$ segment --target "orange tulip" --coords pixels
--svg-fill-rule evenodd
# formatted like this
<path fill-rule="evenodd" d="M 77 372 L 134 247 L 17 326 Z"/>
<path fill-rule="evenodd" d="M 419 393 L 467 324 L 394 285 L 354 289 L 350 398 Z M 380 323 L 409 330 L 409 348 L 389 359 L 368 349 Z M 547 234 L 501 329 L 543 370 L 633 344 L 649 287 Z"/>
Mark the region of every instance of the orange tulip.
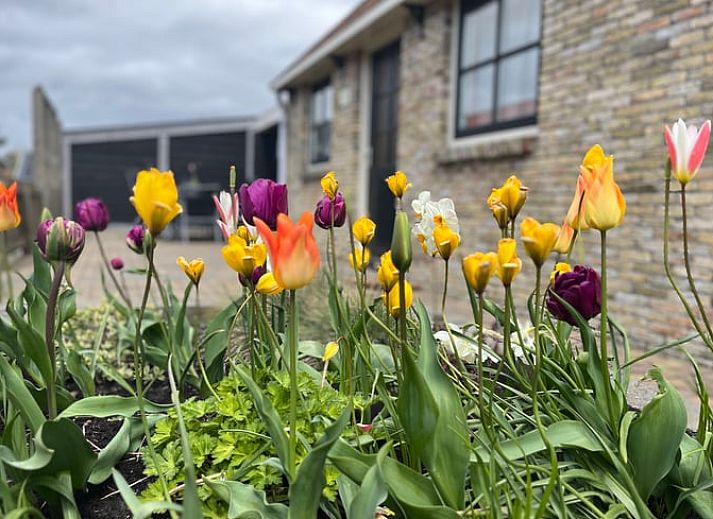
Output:
<path fill-rule="evenodd" d="M 574 230 L 580 231 L 584 231 L 588 229 L 583 213 L 585 188 L 584 179 L 580 174 L 577 181 L 576 191 L 565 219 L 566 224 Z"/>
<path fill-rule="evenodd" d="M 568 254 L 572 246 L 572 242 L 574 238 L 574 229 L 568 224 L 566 218 L 559 229 L 553 249 L 556 252 L 560 254 Z"/>
<path fill-rule="evenodd" d="M 0 231 L 5 231 L 19 226 L 21 222 L 21 216 L 19 212 L 17 201 L 17 183 L 15 182 L 7 189 L 4 183 L 0 182 Z"/>
<path fill-rule="evenodd" d="M 613 155 L 605 156 L 603 149 L 598 145 L 594 145 L 587 153 L 580 168 L 580 175 L 583 179 L 584 186 L 583 215 L 586 226 L 602 231 L 606 231 L 619 225 L 622 221 L 626 211 L 626 203 L 619 187 L 613 179 Z"/>
<path fill-rule="evenodd" d="M 311 213 L 305 212 L 296 224 L 287 215 L 280 213 L 277 218 L 277 232 L 273 233 L 267 224 L 258 218 L 254 218 L 257 229 L 264 242 L 267 244 L 274 275 L 279 285 L 288 290 L 294 290 L 303 287 L 311 282 L 316 275 L 320 261 L 320 254 L 312 232 L 314 220 Z"/>

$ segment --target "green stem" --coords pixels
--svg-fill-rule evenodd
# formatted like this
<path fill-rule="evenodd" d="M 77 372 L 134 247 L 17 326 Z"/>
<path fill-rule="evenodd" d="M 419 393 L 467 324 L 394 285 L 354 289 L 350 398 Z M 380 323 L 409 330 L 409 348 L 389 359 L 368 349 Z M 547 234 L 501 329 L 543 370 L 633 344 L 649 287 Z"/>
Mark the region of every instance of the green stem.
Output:
<path fill-rule="evenodd" d="M 481 422 L 484 422 L 485 410 L 484 400 L 483 396 L 484 384 L 483 353 L 484 338 L 483 321 L 483 312 L 484 298 L 482 292 L 477 294 L 478 298 L 477 324 L 478 328 L 478 357 L 477 361 L 478 383 L 478 403 Z"/>
<path fill-rule="evenodd" d="M 536 362 L 534 373 L 533 385 L 537 388 L 538 385 L 539 373 L 542 362 L 542 351 L 540 341 L 540 310 L 541 288 L 541 279 L 542 269 L 541 265 L 536 265 L 536 272 L 535 303 L 535 313 L 533 327 L 534 325 L 534 338 Z"/>
<path fill-rule="evenodd" d="M 713 341 L 713 329 L 696 287 L 690 264 L 688 239 L 687 218 L 686 189 L 685 184 L 681 184 L 681 191 L 682 224 L 683 228 L 683 244 L 684 264 L 690 289 L 694 297 L 696 304 L 703 319 L 704 324 L 708 333 L 708 338 Z"/>
<path fill-rule="evenodd" d="M 401 345 L 402 348 L 407 348 L 407 313 L 405 292 L 406 294 L 405 285 L 405 273 L 400 271 L 399 271 L 399 279 L 398 283 L 399 289 L 399 330 Z"/>
<path fill-rule="evenodd" d="M 608 359 L 608 349 L 607 345 L 608 329 L 607 279 L 606 245 L 606 230 L 600 231 L 601 239 L 601 303 L 600 326 L 600 362 L 606 401 L 609 409 L 612 431 L 616 433 L 617 429 L 617 420 L 612 401 L 611 380 Z"/>
<path fill-rule="evenodd" d="M 465 365 L 460 357 L 456 344 L 455 339 L 452 334 L 446 314 L 446 308 L 447 294 L 449 275 L 449 260 L 445 260 L 444 277 L 444 282 L 441 306 L 441 313 L 444 324 L 444 326 L 452 346 L 455 358 L 460 369 L 464 372 L 466 371 Z"/>
<path fill-rule="evenodd" d="M 50 361 L 50 380 L 46 381 L 48 417 L 51 421 L 56 417 L 57 413 L 56 388 L 55 378 L 56 368 L 56 360 L 54 340 L 55 328 L 55 312 L 62 278 L 64 274 L 65 266 L 65 261 L 60 261 L 54 269 L 54 275 L 48 299 L 47 305 L 45 325 L 45 335 L 47 351 Z"/>
<path fill-rule="evenodd" d="M 288 473 L 290 481 L 294 481 L 296 474 L 297 426 L 297 409 L 298 389 L 297 370 L 298 330 L 296 300 L 296 290 L 289 290 L 288 340 L 290 361 L 289 367 L 290 385 L 290 423 L 289 446 L 289 460 Z"/>
<path fill-rule="evenodd" d="M 7 277 L 8 287 L 8 295 L 9 299 L 14 298 L 13 282 L 12 277 L 12 270 L 9 263 L 8 256 L 8 250 L 6 233 L 2 231 L 1 236 L 2 258 L 2 270 L 6 273 Z M 0 292 L 1 290 L 1 274 L 0 276 Z"/>
<path fill-rule="evenodd" d="M 93 231 L 96 239 L 104 265 L 111 278 L 114 285 L 121 298 L 130 310 L 132 309 L 132 305 L 127 293 L 123 289 L 118 280 L 106 254 L 105 250 L 98 231 Z"/>

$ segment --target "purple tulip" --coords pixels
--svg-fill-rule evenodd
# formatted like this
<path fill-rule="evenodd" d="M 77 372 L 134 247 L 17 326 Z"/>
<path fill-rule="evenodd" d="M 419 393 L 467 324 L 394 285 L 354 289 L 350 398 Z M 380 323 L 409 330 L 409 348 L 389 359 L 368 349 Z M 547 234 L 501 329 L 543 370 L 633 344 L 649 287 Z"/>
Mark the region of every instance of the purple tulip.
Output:
<path fill-rule="evenodd" d="M 123 260 L 119 257 L 113 257 L 110 262 L 113 269 L 119 271 L 123 269 L 124 268 L 124 264 Z"/>
<path fill-rule="evenodd" d="M 316 207 L 314 215 L 315 223 L 320 227 L 324 229 L 329 229 L 332 225 L 332 212 L 333 210 L 334 227 L 340 227 L 344 225 L 346 214 L 346 208 L 344 199 L 341 193 L 338 192 L 332 200 L 326 195 L 320 199 Z"/>
<path fill-rule="evenodd" d="M 259 280 L 261 276 L 268 272 L 264 266 L 260 266 L 255 268 L 252 273 L 250 281 L 251 281 L 253 286 L 255 286 Z M 239 274 L 239 279 L 240 283 L 244 286 L 248 286 L 249 284 L 247 278 L 241 274 Z"/>
<path fill-rule="evenodd" d="M 254 225 L 254 218 L 259 218 L 269 226 L 272 230 L 276 230 L 276 224 L 278 213 L 288 214 L 287 186 L 284 184 L 280 184 L 268 179 L 258 179 L 249 184 L 244 184 L 240 187 L 239 192 L 240 204 L 245 221 L 250 225 Z"/>
<path fill-rule="evenodd" d="M 102 200 L 97 198 L 87 198 L 75 204 L 74 213 L 75 219 L 86 231 L 101 231 L 105 230 L 109 222 L 109 212 L 106 206 Z"/>
<path fill-rule="evenodd" d="M 126 239 L 127 246 L 134 252 L 138 254 L 144 254 L 144 246 L 145 230 L 143 225 L 136 225 L 131 228 L 127 234 Z"/>
<path fill-rule="evenodd" d="M 61 217 L 56 217 L 58 218 L 45 220 L 39 224 L 37 231 L 37 244 L 43 258 L 50 262 L 61 261 L 72 264 L 77 260 L 83 249 L 85 241 L 85 229 L 78 223 L 71 220 L 67 220 Z"/>
<path fill-rule="evenodd" d="M 557 275 L 554 283 L 549 289 L 546 301 L 547 309 L 558 319 L 576 325 L 575 319 L 565 307 L 554 297 L 553 293 L 557 295 L 578 311 L 586 321 L 600 314 L 601 294 L 600 277 L 596 271 L 590 267 L 582 265 L 576 265 L 572 271 Z"/>

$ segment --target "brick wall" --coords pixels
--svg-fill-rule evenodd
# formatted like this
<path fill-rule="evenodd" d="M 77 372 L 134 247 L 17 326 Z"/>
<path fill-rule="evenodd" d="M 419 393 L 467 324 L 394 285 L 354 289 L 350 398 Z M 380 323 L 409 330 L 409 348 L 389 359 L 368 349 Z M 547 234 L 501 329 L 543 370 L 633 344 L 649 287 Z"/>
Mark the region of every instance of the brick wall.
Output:
<path fill-rule="evenodd" d="M 451 98 L 452 31 L 457 25 L 451 1 L 429 3 L 423 29 L 413 20 L 401 37 L 401 86 L 399 112 L 398 167 L 408 173 L 414 185 L 411 197 L 428 188 L 436 199 L 445 195 L 454 199 L 462 224 L 462 246 L 453 260 L 448 314 L 451 321 L 467 318 L 468 308 L 460 273 L 460 258 L 475 250 L 494 249 L 499 234 L 485 203 L 491 188 L 515 172 L 530 189 L 523 215 L 560 223 L 573 194 L 579 162 L 589 146 L 597 142 L 615 156 L 615 176 L 627 199 L 628 211 L 623 225 L 610 233 L 611 250 L 609 258 L 612 313 L 629 331 L 634 345 L 643 349 L 686 334 L 690 327 L 662 272 L 662 164 L 666 158 L 661 129 L 679 116 L 697 123 L 713 114 L 713 4 L 698 0 L 649 1 L 645 0 L 572 1 L 545 0 L 537 134 L 512 138 L 490 135 L 487 142 L 453 144 L 448 136 Z M 346 57 L 343 71 L 334 71 L 335 115 L 333 126 L 333 159 L 330 166 L 337 170 L 348 194 L 354 199 L 358 183 L 359 53 Z M 713 306 L 713 218 L 713 158 L 708 158 L 698 178 L 690 186 L 692 261 L 705 303 Z M 289 180 L 293 195 L 300 191 L 300 205 L 309 207 L 319 196 L 319 182 L 306 179 L 306 89 L 294 92 L 289 113 Z M 443 271 L 442 261 L 425 258 L 419 252 L 411 274 L 418 294 L 437 314 Z M 574 259 L 598 265 L 598 236 L 592 233 L 585 235 Z M 678 205 L 673 208 L 672 256 L 677 274 L 682 275 Z M 533 285 L 534 269 L 521 248 L 525 270 L 516 283 L 522 298 Z M 340 107 L 339 85 L 355 93 Z M 498 284 L 494 283 L 489 295 L 499 299 Z"/>

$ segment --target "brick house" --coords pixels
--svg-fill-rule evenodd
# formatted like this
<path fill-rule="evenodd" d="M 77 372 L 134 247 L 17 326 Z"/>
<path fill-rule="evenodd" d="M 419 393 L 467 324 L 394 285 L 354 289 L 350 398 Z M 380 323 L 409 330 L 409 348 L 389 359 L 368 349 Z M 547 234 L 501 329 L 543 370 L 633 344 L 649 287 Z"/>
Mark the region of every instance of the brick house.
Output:
<path fill-rule="evenodd" d="M 597 142 L 615 156 L 615 176 L 629 202 L 624 224 L 610 234 L 611 309 L 639 348 L 648 348 L 688 332 L 690 327 L 662 272 L 662 167 L 665 157 L 662 128 L 680 116 L 698 124 L 713 114 L 713 4 L 700 0 L 591 0 L 366 0 L 274 79 L 271 85 L 278 93 L 286 115 L 286 168 L 294 212 L 312 208 L 321 193 L 318 180 L 327 169 L 337 170 L 354 215 L 370 214 L 381 227 L 380 243 L 387 242 L 391 207 L 383 179 L 397 168 L 407 172 L 414 186 L 408 200 L 428 188 L 436 199 L 445 196 L 454 199 L 462 225 L 462 244 L 457 259 L 473 251 L 494 249 L 499 234 L 485 202 L 490 190 L 514 172 L 531 191 L 523 213 L 544 221 L 560 223 L 573 195 L 579 162 L 589 146 Z M 690 190 L 693 261 L 706 305 L 712 302 L 713 233 L 713 158 L 709 157 Z M 418 251 L 411 275 L 417 293 L 433 311 L 439 307 L 443 262 L 424 257 Z M 449 286 L 449 319 L 456 321 L 469 315 L 458 266 Z M 575 259 L 597 265 L 598 238 L 588 233 Z M 522 295 L 531 290 L 535 270 L 521 249 L 525 267 L 517 284 Z M 672 259 L 680 276 L 680 220 L 674 220 Z M 502 297 L 495 286 L 489 289 L 492 298 Z"/>

